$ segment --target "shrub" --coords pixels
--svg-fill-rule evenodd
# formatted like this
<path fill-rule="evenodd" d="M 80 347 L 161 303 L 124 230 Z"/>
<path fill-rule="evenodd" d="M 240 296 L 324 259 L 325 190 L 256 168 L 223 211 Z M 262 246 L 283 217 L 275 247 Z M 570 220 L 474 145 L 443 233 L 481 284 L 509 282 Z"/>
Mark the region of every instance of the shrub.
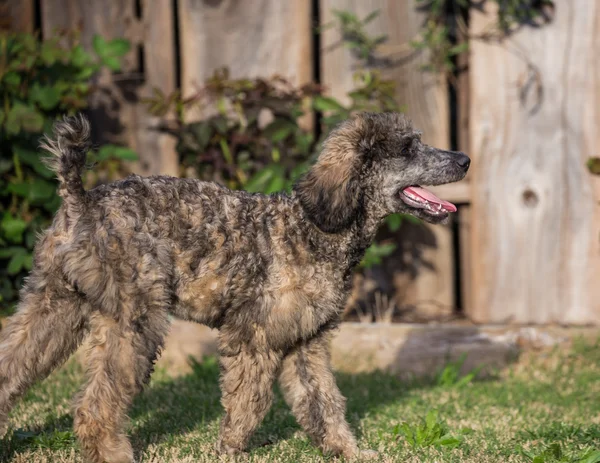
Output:
<path fill-rule="evenodd" d="M 38 231 L 48 226 L 60 203 L 53 174 L 41 162 L 38 146 L 41 135 L 49 132 L 55 119 L 64 114 L 72 114 L 86 108 L 89 94 L 95 90 L 89 79 L 104 67 L 116 71 L 120 69 L 121 58 L 129 49 L 129 42 L 123 39 L 107 41 L 98 36 L 94 40 L 94 53 L 89 53 L 79 44 L 77 34 L 61 33 L 49 40 L 41 41 L 33 34 L 19 34 L 9 33 L 0 35 L 0 151 L 3 155 L 0 159 L 0 304 L 3 309 L 9 308 L 17 298 L 17 292 L 32 263 L 32 251 Z M 121 159 L 131 159 L 136 156 L 128 149 L 105 144 L 98 152 L 99 169 L 115 170 Z"/>

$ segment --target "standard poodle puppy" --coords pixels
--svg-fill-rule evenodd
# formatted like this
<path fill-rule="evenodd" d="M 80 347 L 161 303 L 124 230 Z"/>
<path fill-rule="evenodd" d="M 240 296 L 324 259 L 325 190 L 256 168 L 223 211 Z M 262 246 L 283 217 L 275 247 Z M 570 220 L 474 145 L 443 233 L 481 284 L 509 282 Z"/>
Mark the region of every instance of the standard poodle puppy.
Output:
<path fill-rule="evenodd" d="M 345 416 L 345 400 L 338 389 L 330 365 L 328 344 L 350 289 L 353 268 L 359 263 L 383 219 L 391 213 L 408 213 L 433 223 L 443 222 L 457 207 L 439 198 L 420 185 L 436 185 L 462 180 L 471 162 L 465 154 L 427 147 L 403 115 L 363 113 L 339 125 L 327 138 L 317 161 L 289 194 L 262 195 L 229 190 L 217 184 L 162 176 L 145 178 L 134 176 L 86 191 L 81 178 L 89 145 L 90 125 L 81 115 L 56 123 L 53 139 L 46 139 L 42 146 L 52 154 L 47 163 L 58 176 L 63 203 L 50 228 L 41 235 L 35 250 L 33 269 L 23 288 L 18 310 L 0 334 L 0 434 L 7 431 L 9 410 L 21 394 L 64 362 L 88 336 L 87 381 L 75 400 L 74 427 L 86 459 L 91 462 L 132 463 L 133 449 L 124 431 L 126 412 L 134 397 L 148 381 L 169 327 L 168 314 L 218 328 L 223 412 L 217 450 L 228 455 L 242 452 L 271 405 L 273 383 L 278 377 L 286 399 L 298 421 L 323 452 L 353 458 L 362 456 Z"/>

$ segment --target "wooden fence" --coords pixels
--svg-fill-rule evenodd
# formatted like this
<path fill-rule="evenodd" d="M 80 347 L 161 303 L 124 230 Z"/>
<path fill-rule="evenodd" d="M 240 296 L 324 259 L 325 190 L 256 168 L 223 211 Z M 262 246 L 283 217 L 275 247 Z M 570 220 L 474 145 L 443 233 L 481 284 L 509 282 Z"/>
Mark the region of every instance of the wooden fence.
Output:
<path fill-rule="evenodd" d="M 595 58 L 600 52 L 600 5 L 594 0 L 556 0 L 555 21 L 539 29 L 522 28 L 501 43 L 474 41 L 467 57 L 469 72 L 462 75 L 458 91 L 457 147 L 468 152 L 474 160 L 467 181 L 437 188 L 441 196 L 460 205 L 457 226 L 428 227 L 419 231 L 400 231 L 413 242 L 411 270 L 405 270 L 403 305 L 431 304 L 455 308 L 459 299 L 466 314 L 476 322 L 600 324 L 600 286 L 593 280 L 600 277 L 600 182 L 586 173 L 585 159 L 600 152 L 600 62 Z M 128 144 L 143 156 L 136 170 L 141 173 L 176 173 L 177 160 L 172 139 L 147 129 L 156 123 L 136 101 L 156 86 L 168 94 L 179 85 L 185 96 L 217 68 L 227 66 L 233 77 L 269 76 L 278 72 L 300 85 L 317 77 L 341 100 L 352 86 L 354 58 L 340 43 L 339 30 L 324 29 L 315 48 L 317 17 L 323 25 L 331 22 L 333 9 L 354 11 L 360 18 L 377 9 L 381 14 L 366 27 L 370 32 L 389 36 L 380 53 L 402 49 L 421 27 L 424 13 L 416 8 L 416 0 L 111 0 L 0 0 L 3 27 L 27 31 L 39 27 L 46 38 L 56 27 L 82 28 L 84 45 L 90 46 L 93 35 L 99 33 L 107 38 L 126 37 L 134 44 L 122 75 L 99 77 L 108 91 L 94 100 L 99 127 L 105 128 L 108 138 Z M 451 148 L 451 111 L 447 82 L 421 70 L 427 52 L 419 52 L 384 71 L 397 84 L 397 99 L 424 134 L 425 141 L 443 148 Z M 473 13 L 469 25 L 472 34 L 486 27 L 491 21 L 489 0 L 482 11 Z"/>

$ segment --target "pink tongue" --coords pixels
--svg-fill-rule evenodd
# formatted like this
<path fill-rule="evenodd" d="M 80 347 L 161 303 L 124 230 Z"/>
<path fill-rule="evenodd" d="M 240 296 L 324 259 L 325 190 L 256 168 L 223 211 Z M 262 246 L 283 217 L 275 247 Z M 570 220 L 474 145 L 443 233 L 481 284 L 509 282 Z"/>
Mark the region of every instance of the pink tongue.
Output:
<path fill-rule="evenodd" d="M 432 203 L 436 204 L 440 204 L 446 211 L 451 212 L 456 212 L 457 210 L 456 206 L 449 202 L 443 200 L 439 198 L 427 189 L 420 187 L 412 186 L 404 189 L 404 190 L 425 200 Z"/>

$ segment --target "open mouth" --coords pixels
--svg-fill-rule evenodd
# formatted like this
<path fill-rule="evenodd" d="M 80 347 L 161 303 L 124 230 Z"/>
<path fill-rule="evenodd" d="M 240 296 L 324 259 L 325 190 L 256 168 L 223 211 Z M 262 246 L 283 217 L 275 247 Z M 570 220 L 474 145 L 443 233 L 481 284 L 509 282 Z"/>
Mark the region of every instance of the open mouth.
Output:
<path fill-rule="evenodd" d="M 457 211 L 457 207 L 453 204 L 447 201 L 441 199 L 425 188 L 418 186 L 410 186 L 401 190 L 400 195 L 403 202 L 409 206 L 416 209 L 421 209 L 428 214 L 433 216 L 440 217 L 448 215 L 448 213 Z"/>

